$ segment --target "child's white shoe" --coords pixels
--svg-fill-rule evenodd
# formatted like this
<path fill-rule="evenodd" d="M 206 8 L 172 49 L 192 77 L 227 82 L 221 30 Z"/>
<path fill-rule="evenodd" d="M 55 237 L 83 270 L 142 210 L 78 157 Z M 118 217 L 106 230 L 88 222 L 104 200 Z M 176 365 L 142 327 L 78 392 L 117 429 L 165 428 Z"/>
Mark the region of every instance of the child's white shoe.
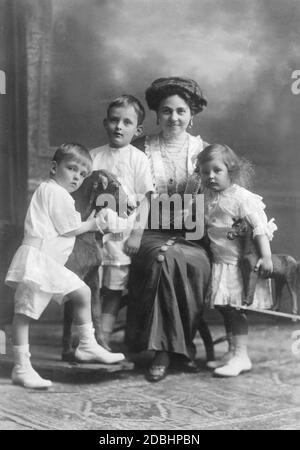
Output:
<path fill-rule="evenodd" d="M 22 367 L 18 364 L 14 366 L 12 373 L 12 382 L 15 384 L 20 385 L 26 388 L 35 389 L 46 389 L 52 386 L 52 382 L 50 380 L 44 379 L 35 371 L 31 365 L 29 365 L 26 367 Z"/>
<path fill-rule="evenodd" d="M 233 377 L 237 376 L 243 372 L 250 371 L 252 368 L 252 364 L 248 356 L 247 355 L 239 356 L 237 355 L 230 359 L 228 363 L 222 367 L 217 368 L 214 370 L 214 374 L 218 376 L 225 377 Z"/>
<path fill-rule="evenodd" d="M 20 385 L 26 388 L 37 389 L 46 389 L 52 386 L 52 382 L 50 380 L 44 379 L 34 370 L 31 364 L 30 359 L 29 345 L 25 345 L 17 346 L 13 346 L 13 349 L 15 365 L 14 365 L 11 378 L 13 383 Z"/>
<path fill-rule="evenodd" d="M 75 351 L 75 359 L 79 362 L 91 362 L 98 363 L 111 364 L 119 362 L 125 359 L 124 354 L 120 353 L 112 353 L 108 351 L 102 347 L 98 344 L 95 338 L 94 331 L 92 323 L 87 323 L 82 325 L 76 326 L 79 334 L 79 344 Z"/>
<path fill-rule="evenodd" d="M 208 368 L 213 369 L 226 365 L 234 356 L 235 354 L 235 340 L 233 334 L 228 332 L 226 335 L 226 339 L 228 343 L 228 349 L 226 353 L 218 360 L 212 361 L 208 361 L 206 365 Z"/>
<path fill-rule="evenodd" d="M 213 361 L 208 361 L 206 364 L 207 367 L 211 369 L 215 369 L 222 366 L 226 365 L 234 356 L 234 351 L 227 351 L 220 359 Z"/>
<path fill-rule="evenodd" d="M 96 343 L 97 344 L 86 345 L 84 346 L 79 344 L 79 345 L 75 351 L 75 357 L 76 361 L 81 362 L 93 362 L 98 363 L 111 364 L 119 362 L 125 359 L 124 354 L 120 353 L 112 353 L 108 351 Z"/>

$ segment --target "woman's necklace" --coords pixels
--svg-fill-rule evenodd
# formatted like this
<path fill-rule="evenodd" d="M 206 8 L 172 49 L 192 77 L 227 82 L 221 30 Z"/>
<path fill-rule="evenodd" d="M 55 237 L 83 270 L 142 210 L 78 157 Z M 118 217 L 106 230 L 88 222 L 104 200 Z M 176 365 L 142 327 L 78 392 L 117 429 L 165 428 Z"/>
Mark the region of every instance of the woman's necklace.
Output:
<path fill-rule="evenodd" d="M 184 170 L 181 166 L 181 172 L 185 172 L 184 176 L 180 178 L 186 178 L 188 169 L 187 165 L 188 157 L 187 159 L 188 149 L 188 135 L 186 135 L 185 140 L 181 143 L 169 141 L 165 141 L 160 135 L 159 140 L 161 154 L 164 162 L 168 178 L 167 182 L 167 186 L 169 195 L 178 192 L 179 177 L 178 174 L 179 165 L 184 166 Z"/>

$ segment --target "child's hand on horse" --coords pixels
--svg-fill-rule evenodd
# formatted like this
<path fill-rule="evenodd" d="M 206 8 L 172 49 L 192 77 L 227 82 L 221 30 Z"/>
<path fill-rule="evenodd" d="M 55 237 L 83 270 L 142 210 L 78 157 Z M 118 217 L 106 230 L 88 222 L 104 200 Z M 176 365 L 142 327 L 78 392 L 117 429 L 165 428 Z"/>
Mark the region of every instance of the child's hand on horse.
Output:
<path fill-rule="evenodd" d="M 272 274 L 273 270 L 273 265 L 271 256 L 265 256 L 260 258 L 259 259 L 254 267 L 254 271 L 256 272 L 259 271 L 259 273 L 262 277 L 267 278 Z"/>
<path fill-rule="evenodd" d="M 106 207 L 105 208 L 101 210 L 96 214 L 96 218 L 97 230 L 98 230 L 103 234 L 109 232 L 108 216 Z"/>

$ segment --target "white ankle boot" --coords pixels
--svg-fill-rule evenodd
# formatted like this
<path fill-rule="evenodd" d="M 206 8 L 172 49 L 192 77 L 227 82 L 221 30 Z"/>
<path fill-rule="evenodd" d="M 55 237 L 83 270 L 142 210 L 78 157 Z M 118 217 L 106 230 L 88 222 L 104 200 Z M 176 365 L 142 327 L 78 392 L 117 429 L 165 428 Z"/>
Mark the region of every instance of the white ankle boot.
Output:
<path fill-rule="evenodd" d="M 234 351 L 232 350 L 231 352 L 231 350 L 225 353 L 224 353 L 220 359 L 213 361 L 208 361 L 206 365 L 207 367 L 211 369 L 215 369 L 219 367 L 221 367 L 227 364 L 234 356 Z"/>
<path fill-rule="evenodd" d="M 252 364 L 247 353 L 247 335 L 240 335 L 235 337 L 235 349 L 233 358 L 228 361 L 228 363 L 221 367 L 215 369 L 214 374 L 218 376 L 227 377 L 232 377 L 237 376 L 243 372 L 250 371 L 252 368 Z"/>
<path fill-rule="evenodd" d="M 27 346 L 14 346 L 14 356 L 15 364 L 12 373 L 11 377 L 14 384 L 20 385 L 26 388 L 37 389 L 46 389 L 52 386 L 52 382 L 50 380 L 44 379 L 34 370 L 31 364 L 30 359 L 30 354 Z"/>
<path fill-rule="evenodd" d="M 232 334 L 227 334 L 228 350 L 226 353 L 224 353 L 220 359 L 213 361 L 208 361 L 206 365 L 207 367 L 211 369 L 215 369 L 217 368 L 225 365 L 234 357 L 235 351 L 234 339 Z"/>
<path fill-rule="evenodd" d="M 232 377 L 237 376 L 243 372 L 250 371 L 252 367 L 251 361 L 250 360 L 248 356 L 235 356 L 231 359 L 230 359 L 228 363 L 222 367 L 216 368 L 214 372 L 215 375 L 226 377 Z"/>
<path fill-rule="evenodd" d="M 124 354 L 120 353 L 112 353 L 106 350 L 98 344 L 95 338 L 93 326 L 89 323 L 77 327 L 79 334 L 79 344 L 75 351 L 75 359 L 79 362 L 93 362 L 98 363 L 111 364 L 119 362 L 125 359 Z"/>

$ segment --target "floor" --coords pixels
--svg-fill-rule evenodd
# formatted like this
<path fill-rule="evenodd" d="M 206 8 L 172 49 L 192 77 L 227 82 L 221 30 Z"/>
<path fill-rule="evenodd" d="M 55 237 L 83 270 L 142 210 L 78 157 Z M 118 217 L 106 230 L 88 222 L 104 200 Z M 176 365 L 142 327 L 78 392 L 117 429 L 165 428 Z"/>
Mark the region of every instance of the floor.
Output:
<path fill-rule="evenodd" d="M 167 378 L 155 385 L 146 381 L 142 370 L 135 370 L 132 363 L 114 366 L 94 365 L 74 365 L 60 362 L 60 326 L 44 324 L 42 339 L 40 326 L 33 329 L 32 338 L 35 344 L 32 348 L 33 361 L 41 373 L 52 378 L 54 385 L 47 391 L 35 391 L 12 385 L 9 378 L 11 367 L 10 355 L 0 355 L 0 430 L 55 430 L 184 430 L 207 430 L 300 429 L 300 339 L 294 340 L 300 333 L 300 324 L 289 321 L 279 322 L 273 319 L 263 323 L 252 323 L 250 327 L 250 355 L 253 362 L 253 370 L 249 373 L 230 379 L 216 378 L 205 368 L 204 351 L 200 338 L 196 339 L 198 364 L 203 369 L 197 374 L 172 371 Z M 215 339 L 224 333 L 220 324 L 213 324 L 210 328 Z M 121 345 L 123 336 L 121 330 L 115 337 L 116 348 Z M 224 342 L 215 347 L 218 356 L 227 348 Z"/>

